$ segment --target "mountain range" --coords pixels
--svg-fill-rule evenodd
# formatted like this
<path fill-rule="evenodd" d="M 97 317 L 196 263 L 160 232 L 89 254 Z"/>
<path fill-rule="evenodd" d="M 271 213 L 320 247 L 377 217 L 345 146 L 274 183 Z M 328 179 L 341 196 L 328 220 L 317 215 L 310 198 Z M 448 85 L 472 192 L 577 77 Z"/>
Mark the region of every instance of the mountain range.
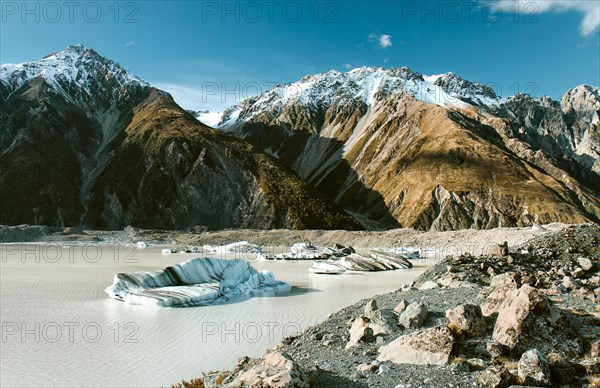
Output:
<path fill-rule="evenodd" d="M 520 226 L 557 221 L 575 223 L 600 220 L 600 89 L 584 84 L 566 92 L 560 101 L 523 95 L 500 99 L 490 87 L 462 79 L 453 73 L 427 76 L 405 68 L 362 67 L 345 73 L 334 71 L 305 77 L 243 101 L 224 111 L 215 129 L 203 124 L 191 113 L 179 107 L 168 93 L 157 89 L 91 49 L 76 44 L 36 62 L 0 66 L 0 222 L 11 224 L 28 223 L 110 229 L 131 225 L 148 228 L 248 228 L 379 229 L 399 227 L 440 230 Z"/>
<path fill-rule="evenodd" d="M 600 127 L 600 93 L 597 87 L 583 85 L 567 91 L 560 102 L 544 97 L 537 99 L 523 94 L 501 99 L 487 86 L 465 80 L 452 73 L 428 76 L 413 71 L 406 67 L 388 69 L 363 66 L 345 73 L 334 71 L 305 77 L 294 83 L 280 86 L 235 105 L 224 112 L 217 127 L 251 143 L 269 153 L 297 172 L 299 176 L 334 200 L 364 223 L 377 227 L 406 227 L 441 230 L 529 225 L 533 223 L 598 221 L 600 215 Z"/>
<path fill-rule="evenodd" d="M 303 181 L 291 170 L 246 142 L 204 125 L 176 104 L 168 93 L 155 89 L 114 62 L 79 44 L 50 55 L 39 61 L 17 65 L 3 65 L 0 69 L 0 206 L 0 221 L 10 224 L 31 223 L 62 226 L 82 225 L 90 228 L 117 229 L 129 225 L 148 228 L 183 228 L 197 226 L 218 229 L 235 227 L 252 228 L 291 228 L 360 229 L 360 224 L 332 201 Z"/>

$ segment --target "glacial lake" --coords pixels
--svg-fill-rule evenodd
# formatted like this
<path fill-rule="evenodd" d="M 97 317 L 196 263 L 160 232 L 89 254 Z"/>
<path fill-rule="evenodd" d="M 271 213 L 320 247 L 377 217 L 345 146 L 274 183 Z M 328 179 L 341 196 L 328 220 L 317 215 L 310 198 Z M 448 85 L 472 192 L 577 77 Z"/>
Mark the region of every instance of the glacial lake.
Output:
<path fill-rule="evenodd" d="M 83 386 L 106 387 L 147 387 L 168 386 L 182 380 L 201 376 L 203 371 L 233 368 L 240 356 L 258 357 L 278 343 L 284 336 L 297 333 L 307 327 L 325 319 L 327 315 L 364 298 L 392 291 L 410 282 L 434 263 L 433 259 L 413 262 L 414 269 L 375 273 L 355 272 L 338 275 L 309 274 L 310 261 L 256 261 L 255 254 L 237 254 L 257 268 L 272 271 L 277 278 L 293 285 L 292 292 L 256 297 L 215 306 L 187 308 L 165 308 L 130 305 L 109 298 L 103 290 L 112 283 L 114 273 L 158 269 L 206 254 L 161 254 L 162 245 L 139 249 L 134 246 L 74 243 L 50 244 L 0 244 L 0 316 L 2 325 L 0 385 L 4 387 L 70 387 Z"/>

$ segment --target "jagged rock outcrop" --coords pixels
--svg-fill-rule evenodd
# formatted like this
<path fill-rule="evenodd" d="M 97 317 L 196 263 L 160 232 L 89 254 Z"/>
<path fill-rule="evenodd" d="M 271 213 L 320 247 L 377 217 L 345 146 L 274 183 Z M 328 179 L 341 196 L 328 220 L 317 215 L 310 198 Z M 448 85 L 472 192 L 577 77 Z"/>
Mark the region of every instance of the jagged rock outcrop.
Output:
<path fill-rule="evenodd" d="M 214 228 L 325 228 L 353 229 L 361 227 L 353 218 L 279 162 L 244 142 L 205 126 L 177 105 L 168 94 L 152 87 L 117 64 L 82 46 L 73 46 L 36 62 L 0 67 L 0 187 L 3 194 L 0 203 L 0 221 L 11 224 L 84 225 L 94 228 L 120 229 L 127 225 L 150 228 L 181 228 L 198 225 Z"/>

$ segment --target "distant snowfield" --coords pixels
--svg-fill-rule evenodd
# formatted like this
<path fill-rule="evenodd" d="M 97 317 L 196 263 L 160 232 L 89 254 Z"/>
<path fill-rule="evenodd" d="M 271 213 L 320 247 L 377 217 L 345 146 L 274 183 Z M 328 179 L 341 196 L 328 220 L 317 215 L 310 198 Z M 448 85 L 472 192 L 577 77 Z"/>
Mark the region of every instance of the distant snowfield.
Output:
<path fill-rule="evenodd" d="M 92 386 L 100 387 L 133 386 L 143 387 L 168 386 L 181 380 L 200 376 L 203 371 L 233 368 L 238 358 L 245 355 L 259 356 L 282 339 L 324 319 L 327 315 L 364 298 L 394 290 L 411 281 L 435 261 L 417 262 L 412 270 L 377 273 L 347 273 L 339 276 L 308 274 L 312 261 L 288 262 L 255 262 L 255 254 L 243 253 L 237 256 L 248 260 L 256 269 L 272 271 L 277 279 L 290 283 L 293 287 L 291 292 L 265 295 L 224 305 L 188 308 L 165 308 L 130 305 L 109 298 L 102 290 L 112 283 L 115 273 L 160 269 L 200 255 L 196 254 L 161 255 L 162 245 L 139 250 L 108 245 L 83 245 L 0 244 L 2 259 L 0 266 L 2 339 L 0 386 Z"/>
<path fill-rule="evenodd" d="M 215 128 L 219 122 L 223 113 L 224 112 L 213 112 L 205 111 L 207 112 L 200 113 L 196 118 L 201 122 L 211 127 Z"/>

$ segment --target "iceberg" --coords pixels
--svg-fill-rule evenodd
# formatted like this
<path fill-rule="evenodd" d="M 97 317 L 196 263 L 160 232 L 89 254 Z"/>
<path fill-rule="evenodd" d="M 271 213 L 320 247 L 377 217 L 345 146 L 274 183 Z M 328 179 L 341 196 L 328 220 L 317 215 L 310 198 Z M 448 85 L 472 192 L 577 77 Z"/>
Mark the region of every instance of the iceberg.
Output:
<path fill-rule="evenodd" d="M 309 268 L 309 272 L 319 274 L 341 274 L 347 271 L 345 267 L 338 263 L 337 262 L 328 260 L 329 261 L 314 261 L 312 267 Z"/>
<path fill-rule="evenodd" d="M 202 250 L 205 252 L 216 253 L 220 254 L 237 253 L 260 253 L 263 251 L 259 245 L 249 243 L 248 241 L 240 241 L 232 243 L 225 245 L 220 245 L 216 246 L 212 245 L 203 245 Z"/>
<path fill-rule="evenodd" d="M 116 274 L 112 285 L 106 288 L 105 292 L 112 298 L 131 304 L 135 304 L 168 307 L 185 307 L 209 305 L 225 303 L 232 297 L 238 295 L 245 295 L 250 296 L 270 291 L 289 291 L 292 287 L 287 283 L 276 280 L 272 272 L 268 271 L 258 271 L 245 261 L 241 259 L 221 259 L 208 257 L 191 259 L 176 265 L 157 271 L 144 271 Z"/>

